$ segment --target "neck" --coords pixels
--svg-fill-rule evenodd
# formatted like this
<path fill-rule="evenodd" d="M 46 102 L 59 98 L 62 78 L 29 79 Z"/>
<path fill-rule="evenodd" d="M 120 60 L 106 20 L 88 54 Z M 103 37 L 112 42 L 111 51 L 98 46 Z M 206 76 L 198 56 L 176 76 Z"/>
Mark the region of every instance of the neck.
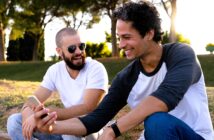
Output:
<path fill-rule="evenodd" d="M 141 63 L 144 68 L 145 71 L 148 72 L 153 72 L 158 65 L 161 59 L 162 55 L 163 48 L 162 47 L 160 44 L 156 44 L 152 46 L 151 47 L 150 52 L 145 56 L 140 58 Z"/>
<path fill-rule="evenodd" d="M 75 70 L 71 69 L 66 65 L 66 68 L 69 74 L 72 79 L 76 79 L 79 73 L 79 70 Z"/>

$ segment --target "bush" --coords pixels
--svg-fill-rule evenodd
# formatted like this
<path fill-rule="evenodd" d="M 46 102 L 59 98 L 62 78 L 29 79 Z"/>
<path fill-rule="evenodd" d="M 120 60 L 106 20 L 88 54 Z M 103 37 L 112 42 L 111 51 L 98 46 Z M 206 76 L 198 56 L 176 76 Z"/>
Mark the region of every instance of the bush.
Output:
<path fill-rule="evenodd" d="M 207 51 L 211 52 L 209 53 L 212 54 L 213 54 L 214 48 L 214 44 L 210 43 L 208 45 L 207 43 L 206 50 Z"/>
<path fill-rule="evenodd" d="M 102 58 L 109 57 L 111 56 L 111 52 L 108 48 L 107 44 L 104 42 L 99 44 L 87 42 L 86 47 L 87 45 L 86 49 L 86 53 L 88 57 L 89 56 L 93 58 Z"/>

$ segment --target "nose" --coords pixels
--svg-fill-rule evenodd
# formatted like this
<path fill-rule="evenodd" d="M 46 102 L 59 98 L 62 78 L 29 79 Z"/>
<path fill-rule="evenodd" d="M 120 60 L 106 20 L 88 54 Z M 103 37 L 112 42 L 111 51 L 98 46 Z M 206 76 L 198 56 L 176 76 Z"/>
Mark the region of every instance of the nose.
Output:
<path fill-rule="evenodd" d="M 122 38 L 119 42 L 119 47 L 120 49 L 124 49 L 126 45 L 125 41 L 122 40 Z"/>
<path fill-rule="evenodd" d="M 82 50 L 78 47 L 76 47 L 76 49 L 74 53 L 79 54 L 80 54 L 84 51 Z"/>

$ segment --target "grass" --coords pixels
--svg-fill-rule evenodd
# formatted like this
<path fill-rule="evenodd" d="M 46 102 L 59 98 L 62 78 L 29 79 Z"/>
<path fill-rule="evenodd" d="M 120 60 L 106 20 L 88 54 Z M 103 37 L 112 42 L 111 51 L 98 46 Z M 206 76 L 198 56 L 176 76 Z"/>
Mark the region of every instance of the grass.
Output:
<path fill-rule="evenodd" d="M 48 67 L 55 62 L 7 62 L 5 63 L 0 63 L 0 79 L 14 80 L 17 81 L 33 81 L 40 82 L 42 79 Z M 201 55 L 199 56 L 198 57 L 200 62 L 205 76 L 205 81 L 207 86 L 214 86 L 214 75 L 213 77 L 214 71 L 214 55 Z M 102 62 L 106 68 L 109 76 L 109 78 L 110 84 L 115 75 L 130 62 L 125 59 L 111 58 L 107 58 L 109 59 L 98 59 L 98 61 Z"/>
<path fill-rule="evenodd" d="M 4 63 L 0 63 L 0 130 L 6 131 L 6 121 L 8 116 L 13 113 L 19 112 L 22 106 L 24 101 L 27 97 L 27 96 L 32 94 L 39 85 L 48 67 L 55 62 L 8 62 Z M 214 71 L 214 55 L 205 55 L 201 56 L 198 56 L 200 62 L 205 76 L 205 80 L 207 87 L 208 96 L 209 102 L 209 108 L 211 113 L 212 121 L 214 122 L 214 76 L 213 77 Z M 98 59 L 98 61 L 102 62 L 106 68 L 109 76 L 110 83 L 115 75 L 130 62 L 124 59 L 118 59 L 112 58 L 110 59 Z M 124 134 L 118 139 L 124 140 L 128 140 L 130 139 L 134 140 L 138 138 L 141 131 L 144 127 L 140 125 Z M 53 94 L 54 97 L 49 99 L 46 105 L 50 105 L 61 106 L 61 102 L 56 94 Z M 129 111 L 129 108 L 126 106 L 120 111 L 116 117 L 118 117 Z"/>
<path fill-rule="evenodd" d="M 40 83 L 39 82 L 19 81 L 4 80 L 0 80 L 0 130 L 6 131 L 6 121 L 9 115 L 16 112 L 19 112 L 24 102 L 28 95 L 31 95 L 34 90 L 38 87 Z M 137 140 L 140 134 L 143 129 L 143 125 L 140 125 L 125 133 L 120 137 L 119 136 L 119 140 L 128 140 L 132 139 L 133 140 Z M 209 106 L 212 119 L 213 123 L 214 121 L 214 94 L 213 96 L 214 91 L 214 87 L 207 87 L 208 96 L 209 102 Z M 56 95 L 58 94 L 53 94 L 53 96 L 49 99 L 45 105 L 47 106 L 52 105 L 57 106 L 61 106 L 60 98 Z M 118 114 L 116 117 L 117 118 L 125 114 L 130 110 L 129 107 L 125 106 Z"/>

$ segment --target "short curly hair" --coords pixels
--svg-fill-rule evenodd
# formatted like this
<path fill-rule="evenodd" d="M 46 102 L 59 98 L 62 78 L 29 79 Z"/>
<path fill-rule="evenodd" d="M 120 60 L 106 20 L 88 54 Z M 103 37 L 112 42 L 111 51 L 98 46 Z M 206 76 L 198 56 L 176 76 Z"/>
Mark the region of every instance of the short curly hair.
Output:
<path fill-rule="evenodd" d="M 144 37 L 148 31 L 149 32 L 152 28 L 154 31 L 154 35 L 153 39 L 156 43 L 157 42 L 161 41 L 162 37 L 161 24 L 161 20 L 159 16 L 159 14 L 157 10 L 150 2 L 141 1 L 137 3 L 133 2 L 130 2 L 125 4 L 114 11 L 113 16 L 117 19 L 123 20 L 124 21 L 128 21 L 132 22 L 132 26 L 139 32 L 142 37 Z"/>

